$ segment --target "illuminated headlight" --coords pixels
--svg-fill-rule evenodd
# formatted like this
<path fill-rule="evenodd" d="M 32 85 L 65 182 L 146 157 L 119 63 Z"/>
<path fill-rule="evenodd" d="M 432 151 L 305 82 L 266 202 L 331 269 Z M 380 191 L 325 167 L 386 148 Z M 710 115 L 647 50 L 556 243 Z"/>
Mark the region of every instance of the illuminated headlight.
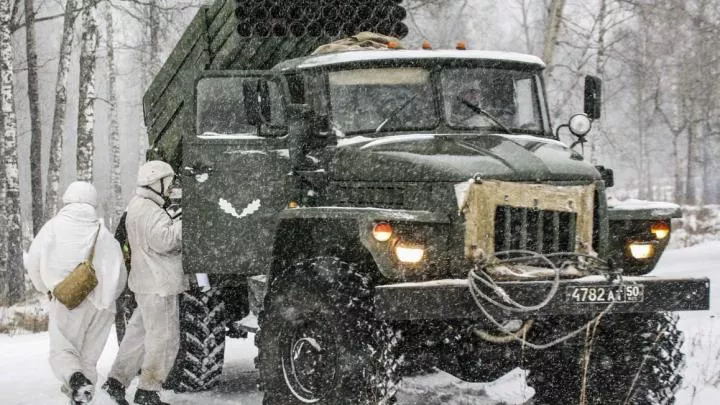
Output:
<path fill-rule="evenodd" d="M 395 253 L 399 261 L 403 263 L 410 264 L 416 264 L 422 261 L 424 256 L 424 249 L 422 246 L 405 244 L 401 242 L 395 246 Z"/>
<path fill-rule="evenodd" d="M 652 258 L 655 254 L 655 244 L 652 242 L 629 242 L 628 249 L 632 257 L 638 260 L 643 260 Z"/>

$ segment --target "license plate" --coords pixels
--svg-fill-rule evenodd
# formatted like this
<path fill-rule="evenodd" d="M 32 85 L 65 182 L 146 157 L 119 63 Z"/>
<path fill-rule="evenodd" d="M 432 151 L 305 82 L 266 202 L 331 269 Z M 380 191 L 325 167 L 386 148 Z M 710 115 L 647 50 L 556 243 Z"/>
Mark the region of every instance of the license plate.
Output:
<path fill-rule="evenodd" d="M 580 303 L 631 303 L 642 302 L 644 298 L 644 285 L 632 284 L 634 285 L 614 286 L 577 286 L 567 287 L 566 292 L 566 300 L 571 302 Z"/>

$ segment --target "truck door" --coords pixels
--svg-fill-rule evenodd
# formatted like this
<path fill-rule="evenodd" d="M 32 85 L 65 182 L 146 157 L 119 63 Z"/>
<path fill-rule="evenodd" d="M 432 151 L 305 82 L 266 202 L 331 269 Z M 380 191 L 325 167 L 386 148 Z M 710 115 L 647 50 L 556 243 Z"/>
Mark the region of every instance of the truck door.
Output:
<path fill-rule="evenodd" d="M 195 132 L 184 134 L 182 174 L 183 202 L 183 261 L 185 272 L 192 273 L 264 274 L 269 267 L 278 213 L 288 205 L 291 190 L 290 166 L 285 113 L 287 87 L 283 78 L 264 72 L 224 72 L 208 72 L 197 82 L 195 90 Z"/>

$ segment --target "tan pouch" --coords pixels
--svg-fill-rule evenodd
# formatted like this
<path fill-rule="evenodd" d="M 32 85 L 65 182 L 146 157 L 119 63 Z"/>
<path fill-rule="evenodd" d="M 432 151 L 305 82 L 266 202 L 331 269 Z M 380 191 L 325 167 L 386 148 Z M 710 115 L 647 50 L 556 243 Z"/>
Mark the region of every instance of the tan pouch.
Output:
<path fill-rule="evenodd" d="M 99 225 L 93 244 L 88 257 L 85 261 L 77 265 L 75 269 L 53 289 L 53 295 L 57 300 L 71 310 L 79 306 L 93 290 L 97 286 L 98 282 L 92 263 L 94 256 L 95 248 L 101 225 Z"/>

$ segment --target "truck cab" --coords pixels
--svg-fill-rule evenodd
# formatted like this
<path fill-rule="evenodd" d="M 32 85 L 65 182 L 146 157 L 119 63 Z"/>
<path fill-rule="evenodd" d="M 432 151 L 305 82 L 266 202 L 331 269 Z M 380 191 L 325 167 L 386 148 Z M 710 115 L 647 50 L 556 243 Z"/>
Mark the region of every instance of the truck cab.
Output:
<path fill-rule="evenodd" d="M 545 94 L 542 61 L 535 56 L 495 51 L 402 49 L 398 39 L 365 31 L 321 47 L 340 35 L 334 20 L 315 30 L 295 22 L 290 31 L 260 32 L 267 22 L 248 21 L 245 3 L 219 0 L 199 11 L 147 91 L 143 101 L 150 146 L 148 158 L 165 160 L 176 168 L 182 183 L 183 265 L 186 274 L 206 273 L 210 282 L 190 290 L 181 298 L 181 325 L 185 333 L 170 385 L 183 390 L 205 390 L 217 384 L 222 367 L 225 337 L 254 332 L 265 405 L 391 404 L 401 376 L 439 368 L 467 381 L 489 381 L 520 365 L 530 370 L 528 383 L 536 389 L 535 403 L 566 404 L 588 396 L 591 403 L 670 403 L 680 383 L 682 334 L 672 312 L 708 309 L 708 279 L 652 277 L 651 272 L 669 241 L 672 219 L 681 212 L 675 204 L 608 205 L 606 191 L 613 183 L 612 170 L 594 166 L 572 147 L 584 142 L 601 111 L 601 82 L 591 75 L 585 79 L 584 106 L 568 106 L 568 122 L 553 127 Z M 391 1 L 377 8 L 404 19 L 404 8 Z M 569 131 L 578 139 L 573 146 L 559 142 L 559 131 Z M 348 11 L 367 9 L 352 2 L 342 5 Z"/>
<path fill-rule="evenodd" d="M 412 226 L 420 234 L 425 220 L 445 230 L 414 238 L 415 245 L 428 245 L 420 265 L 428 271 L 408 273 L 393 267 L 398 261 L 372 240 L 362 241 L 354 228 L 349 236 L 360 251 L 369 251 L 389 279 L 423 280 L 453 275 L 465 259 L 463 206 L 470 180 L 593 187 L 585 229 L 576 231 L 577 214 L 528 209 L 499 211 L 492 252 L 512 249 L 551 253 L 580 250 L 617 261 L 634 274 L 649 273 L 668 239 L 656 241 L 649 231 L 653 221 L 667 222 L 678 213 L 676 207 L 654 212 L 641 231 L 624 239 L 609 238 L 611 227 L 628 226 L 611 221 L 614 212 L 605 205 L 606 176 L 575 151 L 559 141 L 550 122 L 542 76 L 544 65 L 537 57 L 519 54 L 468 50 L 377 50 L 324 54 L 285 61 L 266 72 L 208 71 L 196 84 L 196 132 L 187 132 L 183 141 L 183 180 L 185 219 L 185 256 L 187 272 L 200 272 L 208 266 L 217 274 L 253 275 L 269 274 L 278 248 L 289 249 L 292 244 L 307 254 L 306 244 L 325 247 L 326 242 L 309 239 L 339 234 L 335 231 L 325 233 L 312 224 L 301 242 L 276 231 L 286 223 L 298 232 L 301 213 L 348 214 L 349 210 L 374 210 L 391 216 L 403 211 L 422 220 Z M 584 111 L 590 112 L 573 117 L 571 130 L 583 137 L 590 128 L 591 118 L 598 118 L 599 94 L 590 93 Z M 625 253 L 630 237 L 654 243 L 652 258 L 635 259 Z M 349 250 L 348 241 L 340 238 L 335 249 Z"/>

